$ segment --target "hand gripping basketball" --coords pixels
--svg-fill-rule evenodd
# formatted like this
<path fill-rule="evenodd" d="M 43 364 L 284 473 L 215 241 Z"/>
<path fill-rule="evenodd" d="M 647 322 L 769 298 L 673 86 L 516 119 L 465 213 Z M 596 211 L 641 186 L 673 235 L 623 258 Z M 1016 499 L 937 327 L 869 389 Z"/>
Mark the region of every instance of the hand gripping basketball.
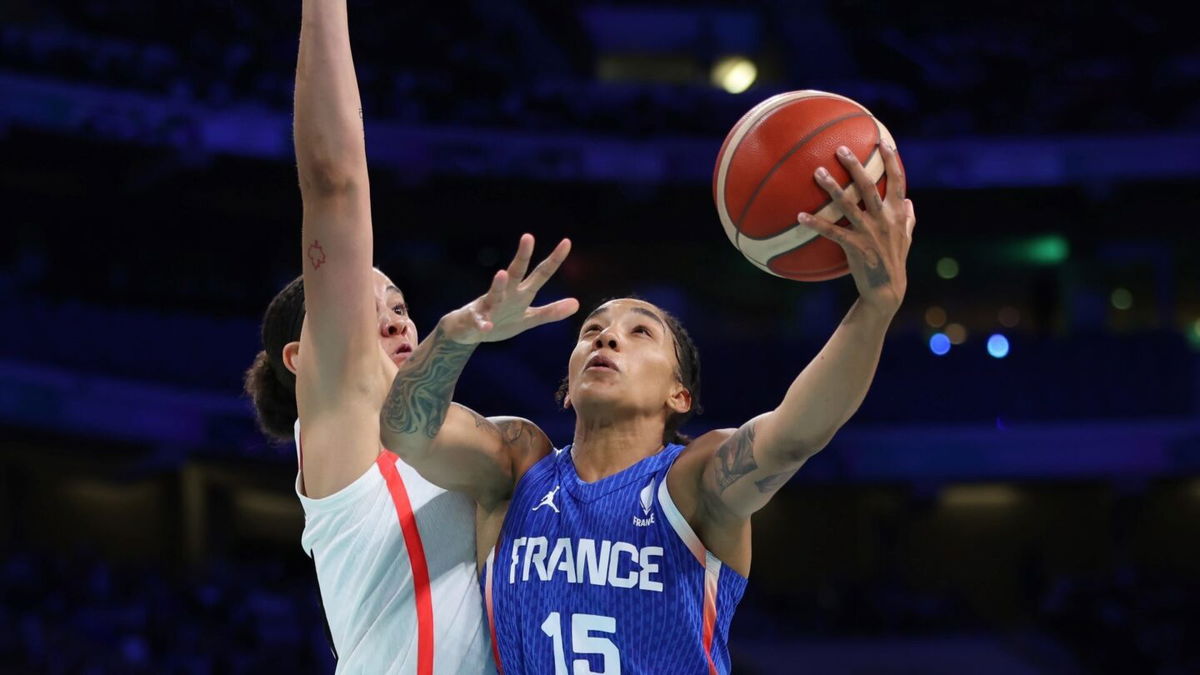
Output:
<path fill-rule="evenodd" d="M 857 187 L 856 192 L 841 188 L 824 166 L 815 171 L 815 180 L 830 196 L 849 224 L 843 227 L 830 220 L 808 213 L 799 213 L 798 221 L 841 246 L 846 254 L 852 275 L 862 299 L 873 307 L 890 315 L 898 309 L 905 293 L 907 284 L 905 264 L 909 251 L 916 220 L 912 202 L 905 198 L 906 180 L 895 149 L 889 145 L 880 143 L 887 179 L 886 197 L 881 198 L 863 166 L 847 147 L 840 147 L 837 152 L 838 159 L 849 173 Z M 858 203 L 858 195 L 863 195 L 862 207 Z"/>
<path fill-rule="evenodd" d="M 534 248 L 534 237 L 528 233 L 521 237 L 516 255 L 507 269 L 497 271 L 487 292 L 467 305 L 446 315 L 440 322 L 442 329 L 451 340 L 463 344 L 502 341 L 539 325 L 564 319 L 578 311 L 579 303 L 575 298 L 565 298 L 540 307 L 530 307 L 540 288 L 552 277 L 569 253 L 571 245 L 569 239 L 563 239 L 545 260 L 526 276 Z"/>

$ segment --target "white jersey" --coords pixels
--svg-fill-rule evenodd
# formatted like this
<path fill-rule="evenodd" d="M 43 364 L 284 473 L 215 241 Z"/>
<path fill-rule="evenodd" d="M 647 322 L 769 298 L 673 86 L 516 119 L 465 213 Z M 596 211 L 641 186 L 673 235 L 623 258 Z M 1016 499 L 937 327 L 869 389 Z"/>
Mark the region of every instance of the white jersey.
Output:
<path fill-rule="evenodd" d="M 409 675 L 496 673 L 476 573 L 473 501 L 465 495 L 449 492 L 431 484 L 392 453 L 382 449 L 375 463 L 354 482 L 326 498 L 312 499 L 304 495 L 299 474 L 295 486 L 306 516 L 301 545 L 314 562 L 319 588 L 337 659 L 336 672 Z M 298 454 L 302 456 L 298 421 L 296 435 Z"/>

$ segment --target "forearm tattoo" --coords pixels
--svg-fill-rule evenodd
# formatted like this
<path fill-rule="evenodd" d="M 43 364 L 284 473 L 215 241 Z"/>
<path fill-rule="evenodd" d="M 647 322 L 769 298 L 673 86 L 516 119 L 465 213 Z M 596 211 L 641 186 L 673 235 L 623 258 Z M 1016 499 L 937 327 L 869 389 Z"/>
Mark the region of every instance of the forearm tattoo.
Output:
<path fill-rule="evenodd" d="M 318 269 L 322 265 L 326 262 L 326 255 L 324 250 L 318 240 L 314 240 L 312 244 L 308 248 L 307 255 L 314 270 Z"/>
<path fill-rule="evenodd" d="M 408 362 L 401 366 L 384 403 L 381 418 L 390 431 L 400 434 L 419 433 L 429 439 L 433 439 L 441 427 L 452 398 L 455 385 L 475 346 L 459 344 L 446 337 L 439 326 L 427 340 L 430 344 L 419 347 Z"/>
<path fill-rule="evenodd" d="M 716 452 L 717 461 L 715 471 L 718 493 L 724 492 L 727 488 L 742 477 L 758 468 L 753 455 L 753 449 L 755 434 L 755 423 L 751 421 L 746 423 L 723 442 Z"/>

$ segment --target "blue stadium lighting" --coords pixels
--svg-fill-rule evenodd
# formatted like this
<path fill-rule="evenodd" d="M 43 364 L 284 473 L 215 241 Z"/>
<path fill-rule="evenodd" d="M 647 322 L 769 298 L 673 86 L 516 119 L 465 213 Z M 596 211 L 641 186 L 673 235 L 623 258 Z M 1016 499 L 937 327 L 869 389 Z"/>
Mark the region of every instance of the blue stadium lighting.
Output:
<path fill-rule="evenodd" d="M 929 347 L 933 354 L 940 356 L 947 354 L 950 350 L 951 346 L 950 340 L 946 334 L 939 332 L 932 335 L 929 340 Z"/>
<path fill-rule="evenodd" d="M 1007 338 L 1001 334 L 992 334 L 987 341 L 987 349 L 989 354 L 993 357 L 999 359 L 1003 358 L 1008 355 L 1010 346 Z"/>

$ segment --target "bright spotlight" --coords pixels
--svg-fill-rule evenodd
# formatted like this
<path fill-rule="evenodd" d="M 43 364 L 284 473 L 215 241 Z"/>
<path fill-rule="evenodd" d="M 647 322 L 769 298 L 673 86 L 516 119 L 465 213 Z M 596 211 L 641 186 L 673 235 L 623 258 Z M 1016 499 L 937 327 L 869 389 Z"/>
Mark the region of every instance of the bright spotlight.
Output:
<path fill-rule="evenodd" d="M 951 346 L 951 340 L 943 333 L 939 332 L 933 334 L 929 340 L 929 347 L 932 353 L 938 356 L 946 355 L 950 350 Z"/>
<path fill-rule="evenodd" d="M 732 94 L 738 94 L 747 90 L 755 81 L 757 77 L 757 66 L 750 60 L 741 56 L 729 56 L 721 59 L 714 65 L 711 74 L 711 80 L 714 85 Z"/>
<path fill-rule="evenodd" d="M 987 351 L 993 358 L 1002 359 L 1008 355 L 1010 347 L 1008 339 L 1003 334 L 992 334 L 987 341 Z"/>

